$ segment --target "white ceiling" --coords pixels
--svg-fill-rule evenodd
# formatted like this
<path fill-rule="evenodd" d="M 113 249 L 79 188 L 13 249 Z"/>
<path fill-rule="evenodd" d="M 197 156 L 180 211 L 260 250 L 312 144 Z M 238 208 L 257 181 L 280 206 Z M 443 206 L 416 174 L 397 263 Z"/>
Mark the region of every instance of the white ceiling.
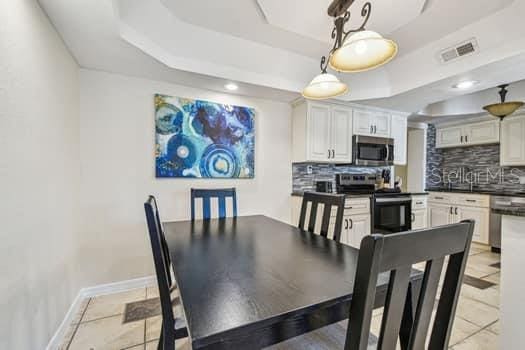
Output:
<path fill-rule="evenodd" d="M 40 0 L 41 5 L 82 67 L 150 78 L 221 91 L 225 82 L 234 81 L 240 85 L 239 94 L 286 101 L 296 98 L 303 87 L 319 70 L 319 57 L 328 52 L 331 20 L 325 13 L 329 1 L 269 0 L 228 0 L 214 1 L 192 0 Z M 481 81 L 472 92 L 496 85 L 504 81 L 523 79 L 525 63 L 525 28 L 520 14 L 525 13 L 525 0 L 404 0 L 402 6 L 391 0 L 375 0 L 368 27 L 397 40 L 401 53 L 389 64 L 373 71 L 355 74 L 338 74 L 350 86 L 350 93 L 340 99 L 351 101 L 364 100 L 370 104 L 411 112 L 418 111 L 427 105 L 459 95 L 450 86 L 466 77 Z M 473 37 L 477 39 L 480 49 L 479 53 L 442 65 L 436 57 L 440 50 Z M 365 1 L 357 0 L 351 9 L 353 20 L 359 20 L 360 2 Z"/>

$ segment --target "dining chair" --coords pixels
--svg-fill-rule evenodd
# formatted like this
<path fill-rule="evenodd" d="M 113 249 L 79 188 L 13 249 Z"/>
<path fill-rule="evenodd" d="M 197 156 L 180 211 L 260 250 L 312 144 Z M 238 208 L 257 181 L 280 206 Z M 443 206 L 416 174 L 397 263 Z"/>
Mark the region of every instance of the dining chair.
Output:
<path fill-rule="evenodd" d="M 221 219 L 226 217 L 226 198 L 232 198 L 233 207 L 233 211 L 232 216 L 235 217 L 237 216 L 236 188 L 212 189 L 199 189 L 191 188 L 191 219 L 195 220 L 196 215 L 195 206 L 195 201 L 198 197 L 202 199 L 203 213 L 203 220 L 211 219 L 212 216 L 211 211 L 211 199 L 217 198 L 218 202 L 218 218 Z"/>
<path fill-rule="evenodd" d="M 341 234 L 345 200 L 345 195 L 328 194 L 313 192 L 305 192 L 303 196 L 298 227 L 303 230 L 314 233 L 318 233 L 327 238 L 330 225 L 330 220 L 332 216 L 332 207 L 337 208 L 333 235 L 333 240 L 339 242 Z M 320 232 L 315 232 L 316 223 L 319 204 L 324 206 L 321 225 Z M 311 207 L 307 227 L 305 228 L 308 203 L 311 203 Z"/>
<path fill-rule="evenodd" d="M 467 220 L 456 224 L 386 235 L 373 234 L 365 237 L 361 242 L 354 284 L 354 290 L 350 306 L 348 324 L 344 332 L 340 322 L 301 336 L 296 337 L 268 348 L 272 350 L 325 349 L 363 350 L 367 349 L 394 350 L 399 340 L 403 349 L 416 350 L 424 349 L 435 350 L 443 350 L 448 348 L 457 304 L 473 232 L 474 220 Z M 376 344 L 370 344 L 370 331 L 378 276 L 383 273 L 390 274 L 384 307 Z M 414 292 L 409 288 L 412 265 L 421 262 L 426 262 L 420 290 Z M 448 257 L 443 283 L 432 327 L 429 329 L 441 275 L 447 258 Z M 403 324 L 406 336 L 400 338 L 400 331 Z M 416 300 L 414 311 L 411 300 Z M 430 337 L 427 341 L 430 330 Z"/>
<path fill-rule="evenodd" d="M 167 269 L 166 274 L 168 282 L 168 286 L 169 286 L 171 290 L 177 287 L 173 280 L 171 270 L 171 260 L 163 229 L 159 211 L 156 198 L 151 194 L 148 199 L 152 206 L 158 226 L 161 246 L 162 250 L 162 256 L 164 260 L 164 265 Z"/>
<path fill-rule="evenodd" d="M 163 246 L 163 234 L 161 234 L 161 223 L 159 219 L 155 198 L 150 195 L 144 205 L 146 218 L 149 234 L 153 256 L 154 264 L 159 292 L 162 316 L 162 324 L 159 342 L 158 349 L 168 349 L 173 350 L 175 346 L 175 340 L 185 338 L 189 335 L 188 334 L 185 320 L 181 317 L 175 317 L 173 310 L 173 302 L 171 297 L 170 278 L 170 266 L 166 265 L 168 260 L 165 255 L 168 247 L 165 244 L 166 250 Z"/>

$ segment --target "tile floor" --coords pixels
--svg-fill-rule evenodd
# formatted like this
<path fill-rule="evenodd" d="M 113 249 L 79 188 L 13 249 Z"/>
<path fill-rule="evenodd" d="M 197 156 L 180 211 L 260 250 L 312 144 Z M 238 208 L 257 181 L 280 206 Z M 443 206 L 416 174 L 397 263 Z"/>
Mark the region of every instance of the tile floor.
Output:
<path fill-rule="evenodd" d="M 161 316 L 155 316 L 124 323 L 125 304 L 159 297 L 155 287 L 146 287 L 116 294 L 106 295 L 87 299 L 83 302 L 79 312 L 74 319 L 60 349 L 79 350 L 127 349 L 132 350 L 151 350 L 156 349 L 161 323 Z M 475 279 L 469 279 L 471 284 L 463 284 L 450 344 L 452 350 L 491 350 L 498 349 L 499 321 L 499 301 L 500 291 L 499 286 L 500 272 L 498 265 L 492 266 L 500 261 L 500 255 L 492 253 L 485 246 L 474 244 L 470 253 L 466 273 Z M 372 325 L 372 332 L 377 334 L 381 318 L 381 310 L 375 310 Z M 481 279 L 495 284 L 476 283 L 476 279 Z M 472 285 L 485 287 L 485 289 L 478 288 Z"/>

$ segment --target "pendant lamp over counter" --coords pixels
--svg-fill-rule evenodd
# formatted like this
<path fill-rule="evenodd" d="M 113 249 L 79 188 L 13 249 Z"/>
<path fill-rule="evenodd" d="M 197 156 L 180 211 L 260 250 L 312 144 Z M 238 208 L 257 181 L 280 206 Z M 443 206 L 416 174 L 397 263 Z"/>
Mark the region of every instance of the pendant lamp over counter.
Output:
<path fill-rule="evenodd" d="M 350 73 L 366 71 L 382 66 L 394 58 L 397 53 L 397 46 L 395 42 L 384 38 L 379 34 L 373 31 L 364 29 L 371 15 L 371 3 L 366 1 L 361 10 L 361 15 L 364 19 L 360 27 L 356 29 L 345 31 L 344 27 L 350 18 L 349 8 L 355 0 L 334 0 L 328 9 L 328 15 L 334 17 L 334 27 L 331 34 L 334 44 L 328 55 L 328 61 L 325 55 L 321 59 L 321 74 L 315 77 L 303 91 L 303 97 L 313 99 L 325 99 L 342 95 L 348 91 L 348 87 L 332 74 L 327 73 L 327 67 L 339 72 Z"/>
<path fill-rule="evenodd" d="M 492 104 L 484 106 L 483 109 L 492 115 L 501 119 L 513 113 L 518 109 L 524 105 L 524 102 L 519 101 L 505 102 L 508 91 L 506 88 L 508 87 L 508 84 L 504 84 L 497 87 L 501 88 L 500 89 L 499 93 L 501 101 L 500 103 Z"/>

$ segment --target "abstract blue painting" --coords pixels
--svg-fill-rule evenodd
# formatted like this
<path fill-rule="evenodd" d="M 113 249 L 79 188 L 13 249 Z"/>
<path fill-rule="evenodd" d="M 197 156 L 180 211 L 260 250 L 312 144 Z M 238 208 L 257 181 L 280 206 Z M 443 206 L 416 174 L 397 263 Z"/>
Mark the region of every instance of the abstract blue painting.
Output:
<path fill-rule="evenodd" d="M 254 178 L 254 154 L 255 150 L 254 121 L 255 110 L 252 108 L 220 104 L 207 101 L 189 99 L 156 94 L 155 99 L 156 152 L 156 177 L 211 178 Z"/>

